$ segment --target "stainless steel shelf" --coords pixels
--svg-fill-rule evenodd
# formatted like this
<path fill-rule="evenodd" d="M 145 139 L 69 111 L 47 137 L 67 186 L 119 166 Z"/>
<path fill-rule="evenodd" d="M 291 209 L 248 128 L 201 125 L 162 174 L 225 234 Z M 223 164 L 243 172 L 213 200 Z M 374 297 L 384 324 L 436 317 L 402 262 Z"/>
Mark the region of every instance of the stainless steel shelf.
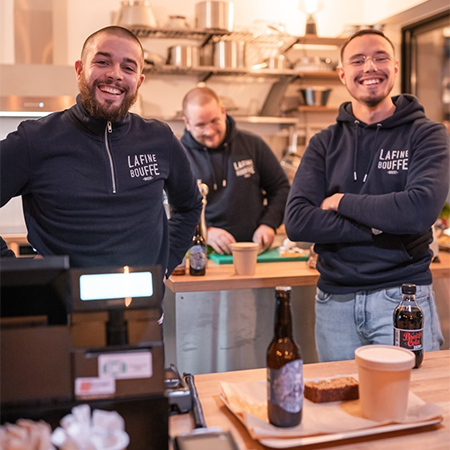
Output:
<path fill-rule="evenodd" d="M 236 122 L 242 122 L 260 124 L 290 125 L 295 125 L 298 121 L 298 117 L 280 117 L 258 116 L 243 116 L 235 115 L 231 113 Z M 151 117 L 166 122 L 174 122 L 183 121 L 183 118 L 179 116 L 173 117 Z"/>
<path fill-rule="evenodd" d="M 210 77 L 211 75 L 232 76 L 240 76 L 263 77 L 272 78 L 288 76 L 291 77 L 298 77 L 307 80 L 311 79 L 328 80 L 338 80 L 338 75 L 336 71 L 299 71 L 291 69 L 261 69 L 257 70 L 247 69 L 240 69 L 218 68 L 214 66 L 201 66 L 188 68 L 184 68 L 170 65 L 156 66 L 148 65 L 144 67 L 145 74 L 164 75 L 185 75 L 196 76 L 202 79 Z"/>
<path fill-rule="evenodd" d="M 225 30 L 211 29 L 206 30 L 204 29 L 177 29 L 155 28 L 150 28 L 137 26 L 135 27 L 129 27 L 129 30 L 139 38 L 166 39 L 179 39 L 202 40 L 209 39 L 213 36 L 221 36 L 229 34 L 231 33 Z"/>
<path fill-rule="evenodd" d="M 165 65 L 161 66 L 146 66 L 143 72 L 166 75 L 201 75 L 210 74 L 214 75 L 237 76 L 245 75 L 259 77 L 257 76 L 268 77 L 293 76 L 298 76 L 298 72 L 290 69 L 283 70 L 265 69 L 256 70 L 246 69 L 219 68 L 214 66 L 202 66 L 186 68 L 169 65 Z"/>
<path fill-rule="evenodd" d="M 312 35 L 305 35 L 303 36 L 296 37 L 296 41 L 295 45 L 316 45 L 337 46 L 341 46 L 348 38 L 330 37 L 324 37 Z"/>
<path fill-rule="evenodd" d="M 294 36 L 282 33 L 256 33 L 248 31 L 231 31 L 216 29 L 180 29 L 150 28 L 138 26 L 128 27 L 138 38 L 169 39 L 179 39 L 198 40 L 203 41 L 203 45 L 209 41 L 216 42 L 221 40 L 232 41 L 242 41 L 249 44 L 268 45 L 274 45 L 280 47 L 280 49 L 288 49 L 295 45 L 330 45 L 339 46 L 346 40 L 341 38 L 312 36 L 311 35 L 299 36 Z"/>

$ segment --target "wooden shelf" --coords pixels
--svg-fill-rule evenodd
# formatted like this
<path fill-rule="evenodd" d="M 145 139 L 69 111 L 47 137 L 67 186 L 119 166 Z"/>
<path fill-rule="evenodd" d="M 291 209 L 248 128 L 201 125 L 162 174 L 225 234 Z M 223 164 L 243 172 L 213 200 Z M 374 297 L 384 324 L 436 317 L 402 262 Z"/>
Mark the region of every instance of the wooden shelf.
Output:
<path fill-rule="evenodd" d="M 339 77 L 337 71 L 332 70 L 334 71 L 296 71 L 296 72 L 301 79 L 308 80 L 312 79 L 317 80 L 326 80 L 339 81 Z"/>
<path fill-rule="evenodd" d="M 330 37 L 324 37 L 313 35 L 305 35 L 297 38 L 297 42 L 293 45 L 318 45 L 337 46 L 341 46 L 348 38 Z"/>
<path fill-rule="evenodd" d="M 319 106 L 308 106 L 304 105 L 306 106 L 299 106 L 298 109 L 299 112 L 337 112 L 338 108 L 337 107 Z"/>

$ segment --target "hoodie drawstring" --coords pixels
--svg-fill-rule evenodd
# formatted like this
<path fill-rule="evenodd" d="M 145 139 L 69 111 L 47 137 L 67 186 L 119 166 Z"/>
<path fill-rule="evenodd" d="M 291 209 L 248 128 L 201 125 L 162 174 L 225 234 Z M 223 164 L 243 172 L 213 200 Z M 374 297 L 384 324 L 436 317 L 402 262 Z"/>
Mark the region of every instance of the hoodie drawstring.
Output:
<path fill-rule="evenodd" d="M 378 122 L 377 126 L 371 152 L 370 155 L 370 159 L 367 165 L 364 176 L 362 182 L 365 183 L 367 179 L 369 173 L 374 163 L 375 159 L 375 153 L 378 133 L 382 126 L 382 124 Z M 357 174 L 356 170 L 357 164 L 357 148 L 358 144 L 359 126 L 360 122 L 356 119 L 354 122 L 356 126 L 355 140 L 354 153 L 354 158 L 353 171 L 354 181 L 357 181 Z"/>
<path fill-rule="evenodd" d="M 216 191 L 217 191 L 217 183 L 213 166 L 212 164 L 210 155 L 207 148 L 205 147 L 204 149 L 208 163 L 211 172 L 213 184 L 213 190 Z"/>
<path fill-rule="evenodd" d="M 369 162 L 363 179 L 363 183 L 365 183 L 367 179 L 369 173 L 375 160 L 375 155 L 376 145 L 378 133 L 382 126 L 380 122 L 379 124 L 378 122 L 375 134 L 374 142 L 373 144 Z"/>
<path fill-rule="evenodd" d="M 353 173 L 354 181 L 357 181 L 357 153 L 358 143 L 359 127 L 359 123 L 361 123 L 357 120 L 354 121 L 354 122 L 356 126 L 355 141 L 354 149 L 353 162 Z"/>
<path fill-rule="evenodd" d="M 221 184 L 224 189 L 227 185 L 228 163 L 228 143 L 225 143 L 223 147 L 222 154 L 222 179 Z M 204 147 L 204 151 L 205 151 L 208 163 L 212 176 L 213 186 L 213 190 L 216 191 L 218 190 L 218 184 L 216 179 L 215 172 L 211 159 L 210 152 L 209 154 L 208 148 Z"/>
<path fill-rule="evenodd" d="M 229 148 L 228 143 L 225 143 L 224 146 L 223 151 L 223 155 L 222 168 L 223 172 L 222 187 L 225 188 L 227 184 L 228 163 L 228 150 L 229 152 L 228 146 Z"/>

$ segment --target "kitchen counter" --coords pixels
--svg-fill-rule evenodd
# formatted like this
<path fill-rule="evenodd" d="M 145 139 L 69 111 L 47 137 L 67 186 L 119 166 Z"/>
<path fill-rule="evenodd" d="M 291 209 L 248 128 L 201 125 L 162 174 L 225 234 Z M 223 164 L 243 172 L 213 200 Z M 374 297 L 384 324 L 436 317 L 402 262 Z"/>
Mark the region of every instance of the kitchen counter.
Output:
<path fill-rule="evenodd" d="M 444 421 L 440 424 L 416 429 L 400 431 L 373 436 L 362 437 L 333 443 L 311 446 L 306 448 L 337 448 L 341 450 L 375 450 L 419 448 L 431 450 L 448 449 L 450 440 L 450 350 L 442 350 L 437 352 L 426 353 L 422 368 L 412 371 L 411 390 L 427 403 L 439 403 L 444 409 Z M 245 428 L 239 421 L 223 404 L 219 398 L 220 390 L 220 382 L 249 382 L 266 380 L 266 369 L 260 369 L 211 374 L 199 375 L 195 377 L 195 382 L 202 405 L 206 423 L 208 427 L 221 427 L 224 431 L 231 430 L 240 450 L 263 450 L 267 449 L 251 438 Z M 325 377 L 357 373 L 355 361 L 351 360 L 328 363 L 312 364 L 304 364 L 304 378 Z M 171 417 L 169 421 L 169 432 L 172 437 L 189 432 L 193 429 L 192 415 L 186 414 Z"/>
<path fill-rule="evenodd" d="M 305 261 L 258 263 L 254 276 L 235 276 L 232 264 L 219 265 L 209 260 L 205 276 L 195 277 L 188 275 L 171 277 L 166 281 L 164 333 L 166 363 L 177 363 L 179 370 L 195 374 L 259 368 L 265 366 L 265 353 L 272 336 L 275 304 L 274 287 L 280 285 L 293 286 L 291 295 L 295 338 L 300 345 L 305 363 L 318 362 L 315 346 L 314 326 L 315 322 L 315 299 L 316 285 L 319 275 L 317 271 L 308 267 Z M 441 263 L 431 263 L 438 308 L 447 348 L 450 341 L 450 252 L 440 252 Z"/>
<path fill-rule="evenodd" d="M 171 276 L 166 282 L 166 286 L 173 292 L 193 292 L 240 289 L 254 289 L 275 287 L 279 285 L 294 286 L 303 286 L 316 285 L 319 275 L 318 271 L 308 267 L 305 261 L 294 261 L 266 263 L 257 263 L 255 275 L 251 276 L 240 276 L 234 274 L 234 268 L 232 264 L 225 264 L 219 265 L 209 260 L 206 271 L 206 275 L 198 277 L 188 275 L 180 276 Z M 450 277 L 450 252 L 440 252 L 440 263 L 432 263 L 431 268 L 433 279 L 446 278 Z"/>

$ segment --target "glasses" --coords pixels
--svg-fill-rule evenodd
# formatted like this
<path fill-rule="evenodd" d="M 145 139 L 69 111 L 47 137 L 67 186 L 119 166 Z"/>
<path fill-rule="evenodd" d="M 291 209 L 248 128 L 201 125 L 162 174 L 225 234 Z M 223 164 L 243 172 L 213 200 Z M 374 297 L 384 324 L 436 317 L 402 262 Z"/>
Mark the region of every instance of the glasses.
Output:
<path fill-rule="evenodd" d="M 387 54 L 381 54 L 374 57 L 363 55 L 352 58 L 346 61 L 346 64 L 350 65 L 357 68 L 360 67 L 364 67 L 367 62 L 371 60 L 374 65 L 378 67 L 382 67 L 386 66 L 390 63 L 393 58 Z"/>

